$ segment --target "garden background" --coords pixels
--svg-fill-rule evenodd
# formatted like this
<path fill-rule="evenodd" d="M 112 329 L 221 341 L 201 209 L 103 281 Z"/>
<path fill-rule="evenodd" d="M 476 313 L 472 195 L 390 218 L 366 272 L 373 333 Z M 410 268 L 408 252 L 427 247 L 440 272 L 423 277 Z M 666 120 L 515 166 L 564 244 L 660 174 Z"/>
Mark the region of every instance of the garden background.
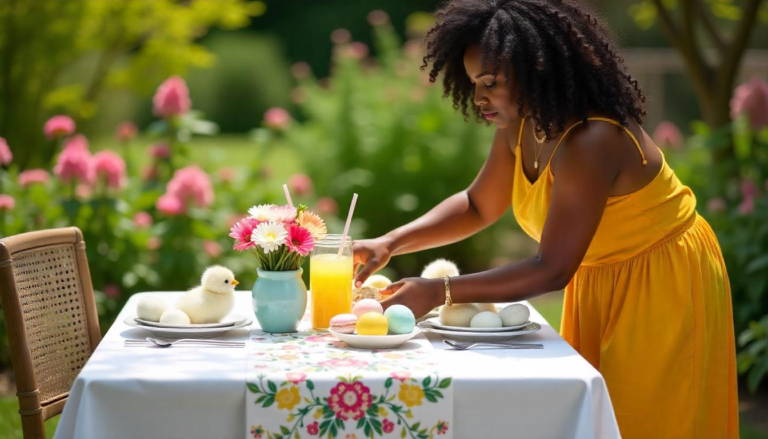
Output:
<path fill-rule="evenodd" d="M 494 128 L 464 120 L 419 69 L 423 50 L 419 42 L 439 2 L 431 0 L 368 1 L 120 0 L 4 0 L 0 2 L 0 236 L 74 224 L 84 231 L 102 331 L 106 331 L 130 295 L 140 291 L 186 289 L 197 284 L 203 269 L 214 262 L 230 267 L 246 287 L 255 281 L 255 259 L 232 250 L 229 228 L 254 204 L 284 202 L 281 185 L 288 182 L 295 203 L 304 203 L 328 220 L 330 233 L 340 233 L 353 192 L 360 194 L 350 234 L 356 239 L 376 237 L 421 215 L 444 198 L 467 187 L 477 173 L 489 149 Z M 683 182 L 695 189 L 700 211 L 712 224 L 723 247 L 732 286 L 739 361 L 743 437 L 768 437 L 768 196 L 768 2 L 759 0 L 649 0 L 618 2 L 589 1 L 616 34 L 631 71 L 648 94 L 646 130 L 653 135 Z M 416 276 L 429 261 L 442 256 L 455 261 L 464 273 L 483 270 L 534 254 L 536 245 L 520 231 L 509 211 L 500 222 L 472 238 L 444 248 L 395 258 L 382 273 L 392 278 Z M 5 327 L 0 323 L 0 437 L 21 437 Z M 552 293 L 533 302 L 554 327 L 559 327 L 562 294 Z M 52 434 L 55 418 L 46 424 Z"/>

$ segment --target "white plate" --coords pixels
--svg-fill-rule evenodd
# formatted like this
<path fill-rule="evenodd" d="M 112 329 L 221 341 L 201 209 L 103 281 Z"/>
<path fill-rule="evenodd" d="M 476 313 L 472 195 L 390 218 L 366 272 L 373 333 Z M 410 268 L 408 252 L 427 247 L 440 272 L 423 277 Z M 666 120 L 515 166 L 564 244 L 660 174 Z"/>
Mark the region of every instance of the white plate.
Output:
<path fill-rule="evenodd" d="M 135 321 L 136 317 L 129 317 L 124 320 L 125 325 L 146 330 L 159 337 L 170 338 L 210 338 L 220 336 L 231 330 L 250 326 L 253 322 L 251 318 L 246 318 L 237 322 L 233 325 L 224 327 L 219 327 L 211 328 L 207 327 L 203 328 L 191 328 L 187 327 L 173 328 L 168 328 L 152 327 L 139 324 Z"/>
<path fill-rule="evenodd" d="M 330 330 L 330 333 L 351 347 L 362 349 L 392 349 L 400 346 L 417 335 L 420 331 L 417 326 L 410 333 L 397 335 L 372 336 L 368 336 L 353 334 L 345 334 Z"/>
<path fill-rule="evenodd" d="M 496 333 L 514 331 L 527 327 L 532 321 L 528 321 L 522 324 L 514 326 L 497 328 L 481 328 L 459 327 L 442 325 L 439 318 L 430 318 L 425 321 L 425 323 L 430 325 L 435 328 L 450 331 L 470 332 L 477 333 Z"/>
<path fill-rule="evenodd" d="M 503 332 L 466 332 L 437 329 L 423 322 L 418 325 L 423 331 L 435 333 L 452 340 L 461 341 L 477 342 L 488 341 L 503 341 L 510 340 L 516 337 L 534 333 L 541 329 L 540 323 L 532 322 L 526 327 L 520 330 Z"/>
<path fill-rule="evenodd" d="M 229 326 L 233 326 L 242 321 L 248 319 L 244 316 L 235 314 L 231 314 L 223 318 L 221 322 L 216 323 L 200 324 L 179 325 L 150 321 L 136 317 L 135 320 L 139 325 L 161 328 L 188 329 L 197 328 L 220 328 Z"/>

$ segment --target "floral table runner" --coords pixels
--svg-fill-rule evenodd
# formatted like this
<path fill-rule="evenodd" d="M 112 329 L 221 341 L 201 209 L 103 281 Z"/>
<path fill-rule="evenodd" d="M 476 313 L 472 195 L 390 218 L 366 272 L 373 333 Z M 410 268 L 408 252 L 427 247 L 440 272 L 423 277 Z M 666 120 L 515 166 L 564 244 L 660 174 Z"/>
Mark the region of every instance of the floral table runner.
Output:
<path fill-rule="evenodd" d="M 423 439 L 452 437 L 453 405 L 453 388 L 451 378 L 440 375 L 430 351 L 434 349 L 426 339 L 414 339 L 396 350 L 369 351 L 349 348 L 330 334 L 308 330 L 292 334 L 267 334 L 259 330 L 252 330 L 249 344 L 246 401 L 247 438 L 254 439 L 342 438 L 347 439 L 380 438 L 402 438 Z"/>

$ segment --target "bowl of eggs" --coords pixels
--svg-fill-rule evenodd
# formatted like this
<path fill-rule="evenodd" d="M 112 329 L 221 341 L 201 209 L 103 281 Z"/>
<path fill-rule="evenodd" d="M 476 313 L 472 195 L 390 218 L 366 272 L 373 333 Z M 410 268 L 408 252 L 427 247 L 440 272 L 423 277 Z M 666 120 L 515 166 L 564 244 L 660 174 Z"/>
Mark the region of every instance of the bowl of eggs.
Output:
<path fill-rule="evenodd" d="M 402 305 L 393 305 L 385 311 L 379 302 L 374 299 L 363 299 L 354 304 L 351 314 L 340 314 L 331 319 L 329 331 L 336 337 L 351 347 L 363 349 L 390 349 L 399 347 L 419 333 L 413 312 L 408 308 Z"/>
<path fill-rule="evenodd" d="M 491 304 L 457 304 L 441 307 L 439 317 L 430 318 L 419 324 L 423 330 L 439 334 L 447 338 L 462 341 L 505 341 L 517 337 L 537 332 L 542 327 L 537 323 L 530 321 L 530 310 L 525 304 L 515 303 L 498 310 Z"/>

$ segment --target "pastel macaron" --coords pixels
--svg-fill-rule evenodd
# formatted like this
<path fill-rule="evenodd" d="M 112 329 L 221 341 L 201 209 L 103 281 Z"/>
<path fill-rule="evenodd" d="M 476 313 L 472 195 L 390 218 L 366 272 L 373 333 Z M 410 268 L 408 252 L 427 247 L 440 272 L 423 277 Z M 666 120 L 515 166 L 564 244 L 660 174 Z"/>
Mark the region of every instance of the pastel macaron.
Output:
<path fill-rule="evenodd" d="M 374 313 L 383 314 L 383 307 L 377 300 L 373 299 L 363 299 L 354 304 L 351 312 L 359 318 L 365 314 L 372 312 Z"/>
<path fill-rule="evenodd" d="M 336 332 L 346 334 L 351 334 L 355 332 L 356 326 L 358 319 L 357 315 L 351 314 L 341 314 L 333 317 L 330 321 L 330 329 Z"/>
<path fill-rule="evenodd" d="M 356 325 L 357 335 L 371 335 L 380 336 L 387 335 L 389 325 L 387 319 L 381 314 L 374 312 L 370 312 L 362 315 L 358 320 Z"/>
<path fill-rule="evenodd" d="M 385 311 L 384 315 L 388 322 L 389 332 L 391 334 L 406 334 L 412 332 L 415 326 L 415 317 L 412 311 L 404 305 L 392 305 Z"/>

